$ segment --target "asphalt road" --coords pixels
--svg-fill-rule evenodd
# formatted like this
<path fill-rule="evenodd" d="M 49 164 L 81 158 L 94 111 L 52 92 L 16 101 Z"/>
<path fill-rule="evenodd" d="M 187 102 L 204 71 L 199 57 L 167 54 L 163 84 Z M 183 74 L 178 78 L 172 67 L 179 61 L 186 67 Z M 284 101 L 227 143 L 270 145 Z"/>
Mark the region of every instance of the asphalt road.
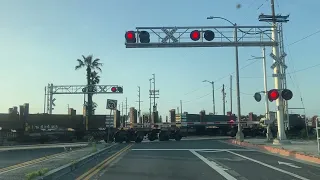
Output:
<path fill-rule="evenodd" d="M 95 160 L 76 170 L 72 173 L 60 179 L 92 179 L 143 180 L 219 180 L 227 179 L 228 180 L 296 180 L 316 180 L 320 179 L 320 167 L 294 161 L 268 154 L 223 143 L 218 140 L 199 140 L 195 141 L 191 141 L 148 143 L 134 144 L 127 150 L 119 151 L 128 145 L 123 144 Z M 101 166 L 96 166 L 99 162 Z M 117 151 L 119 153 L 114 155 Z"/>

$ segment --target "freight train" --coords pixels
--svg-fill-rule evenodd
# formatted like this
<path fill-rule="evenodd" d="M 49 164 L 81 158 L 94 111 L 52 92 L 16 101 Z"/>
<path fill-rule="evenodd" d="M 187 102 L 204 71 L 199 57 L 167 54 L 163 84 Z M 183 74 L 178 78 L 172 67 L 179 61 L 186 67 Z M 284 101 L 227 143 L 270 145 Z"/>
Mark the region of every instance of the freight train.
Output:
<path fill-rule="evenodd" d="M 174 139 L 179 142 L 183 136 L 180 130 L 179 124 L 171 123 L 163 123 L 144 125 L 142 126 L 136 123 L 136 119 L 132 119 L 132 122 L 122 128 L 120 125 L 120 111 L 115 110 L 113 115 L 93 115 L 88 122 L 86 117 L 82 115 L 75 115 L 75 111 L 70 111 L 74 113 L 66 115 L 52 114 L 29 114 L 29 104 L 24 104 L 26 105 L 20 106 L 19 113 L 17 108 L 12 108 L 8 114 L 0 114 L 0 145 L 7 142 L 24 143 L 30 143 L 32 142 L 43 143 L 55 141 L 82 141 L 90 139 L 97 141 L 103 140 L 107 142 L 111 142 L 114 141 L 118 143 L 134 141 L 140 143 L 146 135 L 150 141 L 158 139 L 161 141 L 165 141 L 170 139 Z"/>

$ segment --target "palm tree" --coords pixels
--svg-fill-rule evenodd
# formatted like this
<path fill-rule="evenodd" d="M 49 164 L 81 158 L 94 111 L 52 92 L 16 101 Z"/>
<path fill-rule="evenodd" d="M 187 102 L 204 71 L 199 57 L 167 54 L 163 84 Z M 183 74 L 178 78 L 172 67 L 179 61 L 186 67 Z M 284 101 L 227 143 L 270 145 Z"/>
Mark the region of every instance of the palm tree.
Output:
<path fill-rule="evenodd" d="M 96 85 L 100 83 L 100 77 L 96 71 L 93 71 L 91 74 L 91 78 L 90 80 L 92 85 Z M 92 102 L 92 114 L 96 114 L 94 113 L 98 105 L 96 104 L 98 103 Z M 95 93 L 97 90 L 96 86 L 93 90 Z"/>
<path fill-rule="evenodd" d="M 79 65 L 75 66 L 75 70 L 81 69 L 82 68 L 86 68 L 86 76 L 87 84 L 88 100 L 87 113 L 88 119 L 92 114 L 93 105 L 92 98 L 94 90 L 92 85 L 95 85 L 92 80 L 93 74 L 94 71 L 96 75 L 96 77 L 100 78 L 94 70 L 98 70 L 98 71 L 102 72 L 101 68 L 103 65 L 104 64 L 100 63 L 100 59 L 96 58 L 97 59 L 93 59 L 93 55 L 90 55 L 86 57 L 83 54 L 82 56 L 82 60 L 77 58 L 78 64 Z"/>

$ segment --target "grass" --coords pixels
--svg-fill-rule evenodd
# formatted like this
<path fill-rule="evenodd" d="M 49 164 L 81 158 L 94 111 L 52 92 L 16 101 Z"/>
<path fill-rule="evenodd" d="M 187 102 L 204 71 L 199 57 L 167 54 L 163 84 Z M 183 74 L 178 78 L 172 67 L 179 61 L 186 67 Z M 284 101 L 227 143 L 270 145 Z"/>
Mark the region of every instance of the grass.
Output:
<path fill-rule="evenodd" d="M 92 153 L 97 152 L 97 150 L 96 143 L 94 141 L 92 144 Z"/>
<path fill-rule="evenodd" d="M 48 168 L 42 168 L 44 169 L 40 169 L 40 170 L 28 173 L 25 175 L 26 179 L 27 180 L 31 180 L 36 178 L 37 177 L 42 176 L 49 171 Z"/>

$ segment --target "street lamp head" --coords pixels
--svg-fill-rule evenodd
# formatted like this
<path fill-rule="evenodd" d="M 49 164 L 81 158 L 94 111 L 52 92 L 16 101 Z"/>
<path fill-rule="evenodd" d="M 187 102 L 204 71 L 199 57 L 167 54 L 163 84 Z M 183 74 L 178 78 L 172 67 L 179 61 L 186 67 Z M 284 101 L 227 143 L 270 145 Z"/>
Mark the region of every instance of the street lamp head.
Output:
<path fill-rule="evenodd" d="M 206 18 L 208 19 L 213 19 L 214 17 L 213 16 L 209 16 L 209 17 Z"/>

